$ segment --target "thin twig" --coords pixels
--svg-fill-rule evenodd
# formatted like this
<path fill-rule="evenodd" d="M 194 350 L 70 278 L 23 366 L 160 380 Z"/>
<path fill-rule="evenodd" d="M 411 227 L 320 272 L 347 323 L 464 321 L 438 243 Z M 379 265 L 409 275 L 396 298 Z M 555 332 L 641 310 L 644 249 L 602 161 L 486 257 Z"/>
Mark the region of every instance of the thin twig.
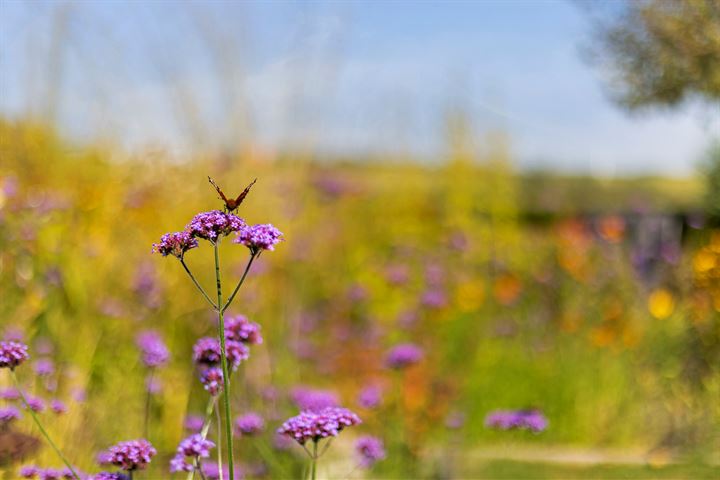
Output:
<path fill-rule="evenodd" d="M 184 261 L 184 259 L 180 259 L 181 264 L 197 288 L 207 301 L 213 308 L 214 310 L 218 309 L 217 305 L 212 301 L 199 283 L 195 278 L 188 267 Z"/>
<path fill-rule="evenodd" d="M 234 290 L 222 308 L 222 313 L 228 308 L 238 292 L 244 281 L 250 269 L 253 262 L 256 257 L 256 254 L 251 254 L 251 255 L 242 276 Z"/>

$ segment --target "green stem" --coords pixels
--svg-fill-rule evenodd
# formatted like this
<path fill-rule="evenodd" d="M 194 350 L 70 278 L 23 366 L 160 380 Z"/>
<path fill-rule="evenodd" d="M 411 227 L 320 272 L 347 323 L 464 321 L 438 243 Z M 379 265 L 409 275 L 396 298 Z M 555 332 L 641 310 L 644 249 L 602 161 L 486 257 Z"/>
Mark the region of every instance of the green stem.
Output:
<path fill-rule="evenodd" d="M 203 439 L 207 438 L 208 433 L 212 420 L 213 411 L 215 410 L 216 402 L 217 398 L 211 396 L 206 407 L 205 416 L 205 420 L 202 427 L 201 431 L 201 435 Z M 193 480 L 195 473 L 195 468 L 187 474 L 187 480 Z M 218 424 L 218 428 L 220 428 L 219 423 Z"/>
<path fill-rule="evenodd" d="M 256 254 L 251 254 L 250 258 L 247 264 L 243 274 L 237 285 L 225 304 L 224 304 L 222 308 L 222 313 L 228 308 L 244 282 L 245 279 L 248 274 L 250 269 L 253 262 L 256 257 Z"/>
<path fill-rule="evenodd" d="M 222 450 L 222 435 L 220 426 L 221 424 L 221 418 L 219 409 L 215 409 L 216 416 L 218 428 L 217 433 L 217 464 L 218 470 L 219 480 L 223 480 Z"/>
<path fill-rule="evenodd" d="M 218 306 L 212 301 L 199 283 L 191 272 L 186 264 L 183 259 L 180 259 L 181 264 L 187 273 L 194 284 L 210 305 L 212 306 L 214 310 L 218 310 Z"/>
<path fill-rule="evenodd" d="M 311 480 L 316 480 L 317 472 L 317 447 L 318 445 L 317 441 L 313 441 L 313 453 L 312 457 L 311 474 Z"/>
<path fill-rule="evenodd" d="M 151 398 L 152 394 L 150 388 L 154 378 L 154 368 L 150 368 L 149 375 L 146 380 L 146 398 L 144 416 L 144 424 L 143 428 L 144 438 L 148 438 L 149 428 L 149 418 L 150 414 Z"/>
<path fill-rule="evenodd" d="M 80 478 L 64 455 L 61 452 L 57 446 L 52 440 L 44 428 L 29 404 L 25 395 L 21 387 L 13 369 L 10 369 L 10 373 L 14 383 L 27 409 L 30 413 L 35 423 L 45 438 L 70 471 L 76 480 L 80 480 Z"/>
<path fill-rule="evenodd" d="M 223 375 L 223 398 L 225 418 L 226 443 L 227 447 L 229 475 L 230 479 L 234 479 L 233 444 L 230 407 L 230 382 L 226 352 L 223 309 L 218 309 L 218 333 L 220 338 L 221 350 L 221 360 Z M 218 240 L 213 242 L 214 248 L 215 265 L 217 296 L 217 305 L 222 305 L 222 293 L 219 258 Z"/>
<path fill-rule="evenodd" d="M 265 462 L 268 463 L 275 471 L 275 475 L 279 474 L 282 476 L 279 478 L 290 478 L 292 477 L 269 450 L 267 446 L 262 439 L 256 438 L 253 443 L 258 452 Z"/>

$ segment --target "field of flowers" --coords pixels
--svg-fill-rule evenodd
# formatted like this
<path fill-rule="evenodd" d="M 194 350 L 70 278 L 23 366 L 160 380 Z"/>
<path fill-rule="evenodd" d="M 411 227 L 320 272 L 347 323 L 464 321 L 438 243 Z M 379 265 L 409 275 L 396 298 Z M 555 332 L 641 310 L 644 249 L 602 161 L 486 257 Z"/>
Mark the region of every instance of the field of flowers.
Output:
<path fill-rule="evenodd" d="M 231 456 L 235 478 L 594 478 L 623 477 L 610 469 L 593 476 L 574 471 L 480 460 L 477 452 L 567 446 L 628 448 L 639 451 L 660 477 L 665 463 L 672 478 L 713 476 L 712 468 L 696 467 L 717 460 L 720 434 L 720 232 L 705 225 L 701 217 L 637 204 L 574 212 L 572 207 L 528 216 L 527 196 L 502 147 L 492 151 L 477 165 L 458 152 L 435 168 L 407 163 L 317 164 L 299 156 L 273 158 L 259 153 L 175 163 L 152 151 L 138 158 L 119 158 L 111 148 L 71 146 L 39 126 L 2 123 L 0 134 L 0 328 L 0 465 L 7 478 L 54 478 L 67 468 L 32 419 L 33 413 L 80 478 L 229 478 Z M 208 174 L 230 197 L 258 178 L 234 215 L 226 213 Z M 554 203 L 551 190 L 535 197 Z M 694 469 L 682 470 L 675 462 L 692 462 Z M 222 278 L 222 297 L 217 299 L 216 278 Z M 222 379 L 231 378 L 226 396 Z"/>

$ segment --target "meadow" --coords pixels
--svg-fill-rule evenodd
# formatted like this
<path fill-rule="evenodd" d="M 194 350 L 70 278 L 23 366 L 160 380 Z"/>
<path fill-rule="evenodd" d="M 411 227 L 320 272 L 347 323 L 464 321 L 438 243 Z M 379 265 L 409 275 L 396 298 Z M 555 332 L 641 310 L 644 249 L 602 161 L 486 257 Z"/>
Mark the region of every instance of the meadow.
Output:
<path fill-rule="evenodd" d="M 73 145 L 39 124 L 0 122 L 0 319 L 3 340 L 18 339 L 29 346 L 30 359 L 14 370 L 24 390 L 48 405 L 37 414 L 72 465 L 89 475 L 100 471 L 98 455 L 120 441 L 146 437 L 158 451 L 146 469 L 135 471 L 135 478 L 171 478 L 169 464 L 181 440 L 195 429 L 186 419 L 205 415 L 210 396 L 193 361 L 193 346 L 200 337 L 214 336 L 218 320 L 172 254 L 164 257 L 151 249 L 164 233 L 180 230 L 199 212 L 224 208 L 207 176 L 235 195 L 254 179 L 258 179 L 236 213 L 249 224 L 272 224 L 283 232 L 283 240 L 255 260 L 228 314 L 242 314 L 260 326 L 263 342 L 252 346 L 232 378 L 230 397 L 232 417 L 254 412 L 262 418 L 261 426 L 235 435 L 234 452 L 237 478 L 300 478 L 309 472 L 304 450 L 276 433 L 286 419 L 298 414 L 307 398 L 351 409 L 363 422 L 343 430 L 311 473 L 322 478 L 708 478 L 717 474 L 720 433 L 720 232 L 701 218 L 701 181 L 646 179 L 616 182 L 517 174 L 504 143 L 491 143 L 480 159 L 453 148 L 443 163 L 430 166 L 404 161 L 325 163 L 304 156 L 253 151 L 175 162 L 159 151 L 129 157 L 110 145 Z M 1 369 L 2 407 L 18 406 L 22 418 L 0 426 L 0 465 L 6 478 L 17 478 L 22 467 L 64 468 L 11 391 L 10 372 Z M 521 452 L 547 452 L 567 448 L 635 452 L 637 460 L 617 466 L 611 457 L 597 465 L 559 463 Z M 215 276 L 212 246 L 202 241 L 183 258 L 204 290 L 214 292 Z M 485 422 L 491 412 L 508 409 L 540 412 L 547 421 L 543 428 L 492 428 Z M 223 279 L 230 290 L 246 268 L 248 249 L 229 240 L 219 245 Z M 159 335 L 170 356 L 162 365 L 148 366 L 137 337 L 148 330 Z M 368 463 L 355 450 L 354 441 L 367 434 L 383 440 L 385 454 Z M 418 358 L 399 368 L 388 363 L 388 351 L 406 343 L 421 349 Z M 227 441 L 214 415 L 207 434 L 216 444 L 208 464 Z"/>

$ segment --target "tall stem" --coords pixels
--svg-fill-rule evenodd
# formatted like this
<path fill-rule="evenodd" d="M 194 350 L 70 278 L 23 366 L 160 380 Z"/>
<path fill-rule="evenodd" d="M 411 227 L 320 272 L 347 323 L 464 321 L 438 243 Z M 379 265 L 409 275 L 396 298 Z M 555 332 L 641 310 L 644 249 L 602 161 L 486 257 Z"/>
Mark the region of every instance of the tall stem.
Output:
<path fill-rule="evenodd" d="M 226 352 L 225 340 L 224 321 L 223 315 L 224 308 L 218 308 L 218 333 L 220 338 L 221 350 L 221 359 L 223 375 L 223 398 L 225 418 L 225 427 L 229 474 L 230 479 L 234 479 L 233 444 L 230 407 L 230 382 Z M 222 305 L 222 292 L 219 259 L 218 239 L 213 243 L 214 247 L 215 266 L 217 293 L 217 306 Z"/>
<path fill-rule="evenodd" d="M 222 451 L 222 435 L 220 426 L 221 424 L 221 417 L 219 409 L 215 410 L 218 428 L 217 429 L 217 464 L 218 470 L 219 480 L 223 480 L 223 474 Z"/>
<path fill-rule="evenodd" d="M 252 253 L 242 276 L 237 285 L 225 304 L 222 307 L 222 312 L 224 312 L 230 305 L 234 298 L 238 292 L 250 270 L 251 266 L 253 262 L 256 257 L 256 254 Z M 217 304 L 220 305 L 220 303 Z"/>
<path fill-rule="evenodd" d="M 143 428 L 144 438 L 148 438 L 149 428 L 149 421 L 151 401 L 151 395 L 152 397 L 151 389 L 154 377 L 154 368 L 150 368 L 150 371 L 146 381 L 146 398 L 144 416 L 144 423 Z"/>
<path fill-rule="evenodd" d="M 10 369 L 10 374 L 17 389 L 22 399 L 25 406 L 30 413 L 35 423 L 45 438 L 70 471 L 76 480 L 80 480 L 79 476 L 66 458 L 52 440 L 46 431 L 30 406 L 17 378 L 13 369 Z"/>
<path fill-rule="evenodd" d="M 317 449 L 318 445 L 317 441 L 313 441 L 313 451 L 311 469 L 311 480 L 316 480 L 317 472 Z"/>
<path fill-rule="evenodd" d="M 207 437 L 212 420 L 212 416 L 217 402 L 217 397 L 212 396 L 208 402 L 205 413 L 205 419 L 202 426 L 201 431 L 201 435 L 203 440 L 207 438 Z M 187 476 L 187 480 L 193 480 L 195 475 L 196 467 L 190 472 L 189 472 Z M 218 428 L 220 428 L 220 423 L 218 422 Z"/>
<path fill-rule="evenodd" d="M 216 311 L 219 307 L 219 302 L 217 306 L 210 298 L 191 272 L 186 264 L 183 259 L 180 259 L 181 264 L 188 275 L 193 282 L 196 287 L 207 301 Z"/>

